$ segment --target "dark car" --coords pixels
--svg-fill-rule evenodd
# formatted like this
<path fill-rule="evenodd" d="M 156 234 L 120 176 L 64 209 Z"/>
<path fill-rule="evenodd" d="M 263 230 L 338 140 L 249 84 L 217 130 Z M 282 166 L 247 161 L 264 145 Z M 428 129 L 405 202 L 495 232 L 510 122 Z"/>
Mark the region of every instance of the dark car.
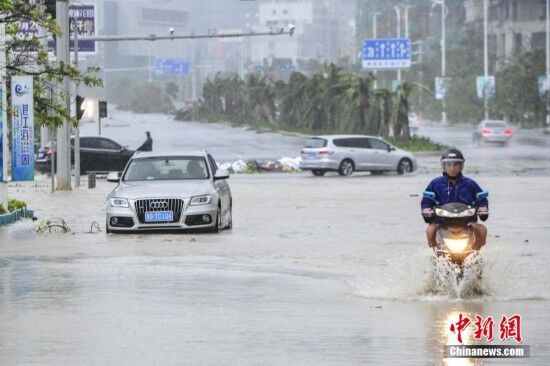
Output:
<path fill-rule="evenodd" d="M 84 174 L 90 171 L 122 171 L 125 167 L 130 158 L 135 152 L 127 148 L 108 138 L 97 136 L 90 136 L 88 137 L 80 137 L 80 173 Z M 52 155 L 55 156 L 56 148 L 52 149 L 52 143 L 51 142 L 39 149 L 36 157 L 35 166 L 38 171 L 43 172 L 51 172 L 51 161 Z M 74 137 L 71 137 L 71 163 L 74 164 Z"/>

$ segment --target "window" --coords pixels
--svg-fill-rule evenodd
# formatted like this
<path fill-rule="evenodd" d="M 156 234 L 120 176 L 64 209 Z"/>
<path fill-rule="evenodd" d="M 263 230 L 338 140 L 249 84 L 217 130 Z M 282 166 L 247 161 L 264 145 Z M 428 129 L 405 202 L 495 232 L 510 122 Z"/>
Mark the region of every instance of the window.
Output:
<path fill-rule="evenodd" d="M 99 144 L 95 147 L 99 149 L 112 150 L 120 150 L 120 145 L 110 140 L 106 139 L 99 139 L 98 143 Z"/>
<path fill-rule="evenodd" d="M 160 157 L 141 158 L 131 159 L 123 179 L 124 181 L 165 180 L 209 179 L 209 175 L 205 158 L 197 156 L 158 156 Z"/>
<path fill-rule="evenodd" d="M 337 139 L 333 139 L 335 140 L 333 142 L 335 146 L 340 147 L 355 147 L 353 140 L 355 139 L 349 138 L 341 138 Z"/>
<path fill-rule="evenodd" d="M 512 10 L 511 17 L 513 21 L 517 21 L 518 19 L 518 4 L 517 2 L 513 2 L 512 5 Z"/>
<path fill-rule="evenodd" d="M 546 0 L 541 0 L 541 12 L 539 18 L 539 20 L 545 20 L 546 18 Z"/>
<path fill-rule="evenodd" d="M 327 140 L 322 138 L 310 138 L 312 139 L 307 139 L 305 143 L 304 148 L 319 148 L 326 147 L 327 145 Z"/>
<path fill-rule="evenodd" d="M 98 148 L 99 142 L 94 138 L 81 138 L 80 141 L 80 147 L 83 148 Z"/>
<path fill-rule="evenodd" d="M 385 150 L 387 151 L 389 149 L 389 145 L 385 142 L 381 140 L 372 138 L 368 140 L 372 149 Z"/>
<path fill-rule="evenodd" d="M 514 51 L 515 53 L 519 53 L 522 51 L 523 47 L 523 42 L 522 35 L 521 33 L 518 33 L 514 34 Z"/>
<path fill-rule="evenodd" d="M 498 11 L 498 7 L 496 6 L 490 6 L 488 10 L 488 17 L 489 21 L 495 21 L 499 18 L 497 18 Z"/>
<path fill-rule="evenodd" d="M 532 33 L 531 38 L 531 49 L 540 48 L 544 49 L 545 48 L 546 40 L 546 36 L 545 32 L 539 32 L 535 33 Z"/>

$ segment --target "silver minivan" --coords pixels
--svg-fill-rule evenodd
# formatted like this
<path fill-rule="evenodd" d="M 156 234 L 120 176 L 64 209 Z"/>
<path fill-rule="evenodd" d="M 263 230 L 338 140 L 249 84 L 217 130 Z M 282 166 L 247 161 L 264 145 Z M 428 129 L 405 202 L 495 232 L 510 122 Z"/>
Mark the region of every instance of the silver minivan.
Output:
<path fill-rule="evenodd" d="M 300 169 L 305 170 L 311 170 L 314 176 L 322 176 L 328 171 L 337 171 L 340 175 L 349 176 L 355 171 L 368 171 L 375 173 L 390 171 L 395 171 L 401 174 L 409 173 L 417 169 L 417 161 L 414 155 L 409 152 L 399 149 L 379 137 L 359 135 L 323 135 L 307 139 L 304 147 L 301 152 Z"/>

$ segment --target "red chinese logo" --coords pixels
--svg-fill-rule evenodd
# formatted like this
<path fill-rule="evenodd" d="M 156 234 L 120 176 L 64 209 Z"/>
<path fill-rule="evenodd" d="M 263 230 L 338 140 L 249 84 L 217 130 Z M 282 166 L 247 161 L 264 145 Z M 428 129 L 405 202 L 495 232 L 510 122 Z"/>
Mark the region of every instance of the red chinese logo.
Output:
<path fill-rule="evenodd" d="M 503 314 L 500 324 L 500 340 L 506 340 L 509 338 L 514 338 L 519 344 L 522 340 L 521 333 L 521 315 L 516 314 L 508 318 Z"/>
<path fill-rule="evenodd" d="M 493 341 L 493 332 L 494 322 L 492 316 L 487 317 L 484 321 L 482 316 L 476 315 L 476 322 L 473 324 L 476 326 L 476 330 L 474 332 L 474 340 L 481 340 L 485 337 L 489 341 Z"/>
<path fill-rule="evenodd" d="M 499 338 L 504 341 L 513 338 L 518 343 L 522 343 L 521 330 L 521 316 L 517 314 L 508 317 L 503 313 L 499 326 Z M 474 339 L 479 341 L 484 338 L 488 341 L 492 341 L 494 337 L 493 334 L 493 330 L 495 323 L 492 316 L 484 318 L 476 314 L 474 323 L 475 328 L 474 333 Z M 452 333 L 457 333 L 457 341 L 462 344 L 462 333 L 468 326 L 471 323 L 469 318 L 460 313 L 459 312 L 458 322 L 450 324 L 450 329 Z"/>
<path fill-rule="evenodd" d="M 469 325 L 470 321 L 470 319 L 466 317 L 463 318 L 463 317 L 462 313 L 459 313 L 459 319 L 457 323 L 452 323 L 450 327 L 451 332 L 455 333 L 458 332 L 458 342 L 462 344 L 462 331 Z"/>

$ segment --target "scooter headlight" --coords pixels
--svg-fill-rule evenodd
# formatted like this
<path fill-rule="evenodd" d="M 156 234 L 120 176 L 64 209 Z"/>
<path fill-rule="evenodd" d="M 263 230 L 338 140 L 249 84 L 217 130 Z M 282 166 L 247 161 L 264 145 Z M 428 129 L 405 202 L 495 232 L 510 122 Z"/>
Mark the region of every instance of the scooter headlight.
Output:
<path fill-rule="evenodd" d="M 444 238 L 444 242 L 448 249 L 452 252 L 461 252 L 465 251 L 468 245 L 469 239 L 467 238 L 458 239 L 454 239 Z"/>

